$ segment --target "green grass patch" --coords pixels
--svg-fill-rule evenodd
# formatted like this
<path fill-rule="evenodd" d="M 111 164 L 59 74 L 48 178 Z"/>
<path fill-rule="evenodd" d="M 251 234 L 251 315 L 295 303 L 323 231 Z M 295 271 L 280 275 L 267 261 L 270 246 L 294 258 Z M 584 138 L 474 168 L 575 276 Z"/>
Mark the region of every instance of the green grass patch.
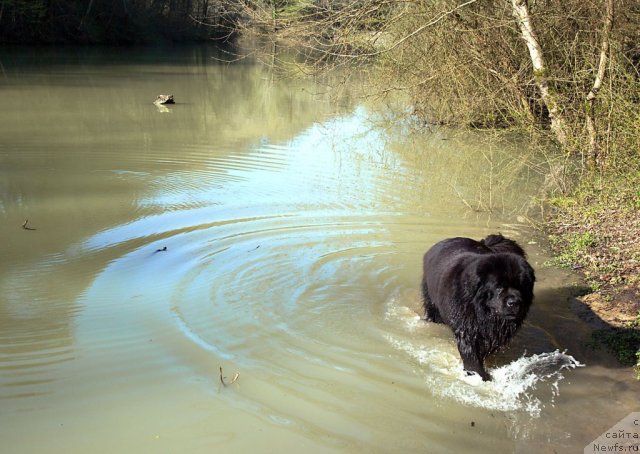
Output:
<path fill-rule="evenodd" d="M 596 347 L 602 346 L 607 348 L 615 354 L 617 358 L 623 365 L 628 366 L 635 365 L 636 377 L 640 380 L 640 312 L 635 320 L 623 328 L 597 330 L 593 332 L 591 346 Z"/>
<path fill-rule="evenodd" d="M 553 258 L 545 262 L 545 266 L 556 266 L 565 268 L 569 268 L 580 262 L 580 257 L 584 256 L 591 248 L 597 246 L 597 241 L 595 235 L 590 232 L 576 233 L 565 235 L 561 237 L 556 235 L 550 235 L 549 239 L 554 248 L 561 250 L 560 254 Z"/>
<path fill-rule="evenodd" d="M 558 197 L 551 197 L 546 200 L 549 205 L 556 207 L 565 209 L 576 206 L 577 202 L 575 198 L 571 197 L 560 196 Z"/>

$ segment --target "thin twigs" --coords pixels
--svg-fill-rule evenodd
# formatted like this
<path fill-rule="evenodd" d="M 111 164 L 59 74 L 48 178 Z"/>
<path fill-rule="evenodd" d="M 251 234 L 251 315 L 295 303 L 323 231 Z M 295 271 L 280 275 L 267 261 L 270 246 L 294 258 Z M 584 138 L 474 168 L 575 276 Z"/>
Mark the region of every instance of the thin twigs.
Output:
<path fill-rule="evenodd" d="M 232 380 L 228 383 L 225 382 L 225 378 L 227 378 L 223 376 L 223 370 L 221 366 L 219 368 L 220 376 L 219 376 L 221 384 L 225 387 L 229 385 L 233 384 L 237 381 L 239 377 L 239 373 L 237 371 L 235 374 Z"/>
<path fill-rule="evenodd" d="M 28 226 L 28 219 L 26 219 L 22 225 L 22 228 L 26 230 L 30 230 L 33 231 L 37 229 Z"/>

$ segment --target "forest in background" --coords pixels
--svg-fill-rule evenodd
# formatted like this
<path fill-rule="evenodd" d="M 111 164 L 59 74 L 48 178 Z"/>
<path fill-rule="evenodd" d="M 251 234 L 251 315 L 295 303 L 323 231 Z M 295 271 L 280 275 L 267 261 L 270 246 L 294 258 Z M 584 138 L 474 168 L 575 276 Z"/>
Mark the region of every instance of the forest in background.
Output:
<path fill-rule="evenodd" d="M 152 44 L 172 42 L 185 42 L 228 37 L 237 18 L 231 14 L 227 5 L 215 0 L 0 0 L 0 43 L 12 44 Z"/>
<path fill-rule="evenodd" d="M 222 39 L 248 33 L 299 50 L 306 75 L 341 66 L 371 73 L 370 91 L 377 96 L 399 93 L 411 100 L 413 115 L 425 124 L 522 132 L 556 152 L 549 154 L 549 175 L 540 197 L 546 213 L 542 225 L 558 255 L 554 263 L 581 271 L 592 292 L 584 301 L 603 319 L 620 330 L 613 336 L 603 333 L 601 341 L 615 348 L 624 362 L 640 362 L 640 219 L 640 2 L 634 0 L 241 0 L 0 0 L 0 42 L 19 44 L 130 44 Z"/>

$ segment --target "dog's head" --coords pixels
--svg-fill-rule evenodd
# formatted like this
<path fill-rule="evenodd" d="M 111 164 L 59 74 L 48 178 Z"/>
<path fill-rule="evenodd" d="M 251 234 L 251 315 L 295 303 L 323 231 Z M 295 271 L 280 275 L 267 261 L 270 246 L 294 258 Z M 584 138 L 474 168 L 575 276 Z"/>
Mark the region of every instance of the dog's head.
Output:
<path fill-rule="evenodd" d="M 526 315 L 533 299 L 533 287 L 535 279 L 534 271 L 524 258 L 511 253 L 488 254 L 479 261 L 475 270 L 478 286 L 476 292 L 476 298 L 480 299 L 490 315 L 508 320 L 522 321 Z"/>
<path fill-rule="evenodd" d="M 521 319 L 526 313 L 527 308 L 521 292 L 515 288 L 502 286 L 498 283 L 497 285 L 493 285 L 485 286 L 485 302 L 492 315 L 511 320 Z"/>

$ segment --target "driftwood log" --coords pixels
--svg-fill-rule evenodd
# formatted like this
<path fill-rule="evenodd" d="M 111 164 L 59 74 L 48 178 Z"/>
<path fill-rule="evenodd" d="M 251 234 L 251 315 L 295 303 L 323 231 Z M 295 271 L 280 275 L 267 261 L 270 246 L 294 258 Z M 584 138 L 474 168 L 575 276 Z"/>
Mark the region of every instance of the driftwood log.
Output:
<path fill-rule="evenodd" d="M 162 94 L 157 96 L 156 100 L 153 102 L 156 104 L 163 104 L 161 105 L 168 104 L 175 104 L 174 98 L 173 95 L 162 95 Z"/>

